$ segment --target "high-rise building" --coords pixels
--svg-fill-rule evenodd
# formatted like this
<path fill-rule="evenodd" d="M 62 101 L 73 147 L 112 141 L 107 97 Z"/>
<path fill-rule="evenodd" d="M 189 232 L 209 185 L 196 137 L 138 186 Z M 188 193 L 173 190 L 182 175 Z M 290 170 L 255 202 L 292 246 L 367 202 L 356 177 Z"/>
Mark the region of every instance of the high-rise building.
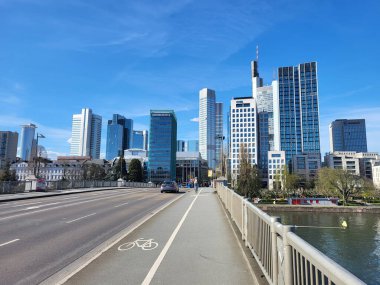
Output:
<path fill-rule="evenodd" d="M 341 151 L 346 151 L 367 152 L 366 128 L 364 119 L 339 119 L 334 121 L 329 125 L 330 145 L 330 152 Z"/>
<path fill-rule="evenodd" d="M 72 118 L 72 135 L 71 142 L 70 155 L 75 156 L 91 156 L 92 159 L 99 159 L 100 155 L 101 136 L 102 118 L 101 116 L 92 113 L 92 110 L 88 108 L 83 108 L 81 114 L 74 114 Z"/>
<path fill-rule="evenodd" d="M 186 151 L 189 152 L 199 152 L 199 141 L 197 140 L 188 140 L 187 143 Z"/>
<path fill-rule="evenodd" d="M 251 97 L 238 97 L 231 100 L 230 119 L 230 128 L 231 132 L 230 139 L 230 155 L 229 159 L 231 164 L 231 175 L 233 180 L 236 180 L 239 174 L 241 152 L 243 146 L 246 154 L 251 165 L 256 165 L 258 157 L 257 140 L 257 112 L 256 101 Z"/>
<path fill-rule="evenodd" d="M 16 161 L 17 149 L 18 137 L 18 133 L 16 132 L 4 131 L 0 131 L 0 168 L 4 167 L 7 163 L 11 163 Z"/>
<path fill-rule="evenodd" d="M 217 101 L 215 106 L 216 120 L 216 140 L 215 144 L 216 148 L 216 166 L 218 166 L 222 160 L 223 150 L 223 142 L 224 138 L 223 133 L 223 103 L 219 103 Z"/>
<path fill-rule="evenodd" d="M 132 148 L 137 149 L 141 149 L 148 150 L 148 131 L 146 130 L 138 131 L 134 130 L 133 133 L 133 141 Z"/>
<path fill-rule="evenodd" d="M 176 176 L 176 153 L 177 131 L 177 120 L 174 111 L 170 110 L 151 110 L 150 115 L 150 128 L 148 160 L 148 173 L 149 181 L 156 182 L 162 182 L 165 180 L 175 180 Z"/>
<path fill-rule="evenodd" d="M 106 157 L 107 160 L 111 160 L 114 158 L 119 156 L 123 151 L 132 147 L 132 142 L 133 138 L 132 134 L 133 130 L 133 120 L 124 118 L 125 117 L 118 114 L 114 114 L 112 120 L 108 120 L 107 131 Z"/>
<path fill-rule="evenodd" d="M 186 142 L 183 140 L 177 140 L 177 146 L 176 151 L 179 152 L 185 152 L 186 150 Z"/>
<path fill-rule="evenodd" d="M 34 137 L 35 137 L 35 133 L 36 125 L 32 124 L 27 124 L 29 125 L 22 125 L 20 140 L 20 156 L 21 160 L 26 161 L 32 161 L 36 154 L 36 143 Z"/>
<path fill-rule="evenodd" d="M 215 91 L 207 88 L 202 88 L 199 93 L 199 151 L 203 159 L 207 160 L 208 165 L 210 169 L 215 169 L 216 163 L 216 100 Z"/>
<path fill-rule="evenodd" d="M 320 154 L 319 110 L 318 102 L 317 62 L 301 63 L 294 67 L 280 67 L 278 70 L 278 90 L 273 90 L 274 98 L 274 123 L 275 149 L 285 151 L 287 165 L 291 167 L 291 160 L 294 155 L 303 154 Z"/>

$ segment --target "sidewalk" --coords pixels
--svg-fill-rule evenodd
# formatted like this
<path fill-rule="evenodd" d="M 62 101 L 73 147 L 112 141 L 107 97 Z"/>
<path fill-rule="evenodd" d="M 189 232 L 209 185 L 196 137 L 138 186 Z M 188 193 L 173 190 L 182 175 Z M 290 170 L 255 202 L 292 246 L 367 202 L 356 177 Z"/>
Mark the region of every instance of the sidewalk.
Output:
<path fill-rule="evenodd" d="M 231 226 L 228 218 L 213 188 L 201 188 L 200 194 L 196 195 L 193 190 L 187 193 L 176 202 L 150 219 L 110 248 L 84 268 L 67 280 L 65 284 L 220 284 L 257 284 L 256 277 Z M 165 195 L 176 195 L 174 194 L 161 194 Z"/>

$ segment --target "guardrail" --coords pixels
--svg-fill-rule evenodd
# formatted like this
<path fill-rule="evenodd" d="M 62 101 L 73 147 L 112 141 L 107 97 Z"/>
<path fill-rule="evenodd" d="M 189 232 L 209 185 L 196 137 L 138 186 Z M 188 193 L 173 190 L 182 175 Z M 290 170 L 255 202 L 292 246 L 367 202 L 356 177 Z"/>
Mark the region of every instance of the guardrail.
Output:
<path fill-rule="evenodd" d="M 218 195 L 231 215 L 231 217 L 241 232 L 243 240 L 252 253 L 263 272 L 268 282 L 273 285 L 292 284 L 313 285 L 326 284 L 344 285 L 348 284 L 353 285 L 365 283 L 295 234 L 293 226 L 281 225 L 279 217 L 272 217 L 249 202 L 221 183 L 217 182 L 216 187 Z"/>
<path fill-rule="evenodd" d="M 78 181 L 64 180 L 58 181 L 46 181 L 45 189 L 41 189 L 41 191 L 68 190 L 67 189 L 89 188 L 110 187 L 121 187 L 148 188 L 154 188 L 156 187 L 153 183 L 133 182 L 129 182 L 123 181 L 123 184 L 119 181 L 93 180 L 82 180 Z M 8 194 L 21 193 L 30 191 L 34 191 L 35 187 L 35 181 L 0 181 L 0 194 Z"/>

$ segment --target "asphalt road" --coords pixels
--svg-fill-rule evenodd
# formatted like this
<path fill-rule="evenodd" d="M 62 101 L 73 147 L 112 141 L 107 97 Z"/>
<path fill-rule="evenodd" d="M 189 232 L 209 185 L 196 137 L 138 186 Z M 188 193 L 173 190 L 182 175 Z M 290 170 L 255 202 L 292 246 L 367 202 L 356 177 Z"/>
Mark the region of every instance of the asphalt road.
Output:
<path fill-rule="evenodd" d="M 37 284 L 41 282 L 135 222 L 179 196 L 175 194 L 161 194 L 158 189 L 118 189 L 112 190 L 76 194 L 0 203 L 0 284 Z"/>

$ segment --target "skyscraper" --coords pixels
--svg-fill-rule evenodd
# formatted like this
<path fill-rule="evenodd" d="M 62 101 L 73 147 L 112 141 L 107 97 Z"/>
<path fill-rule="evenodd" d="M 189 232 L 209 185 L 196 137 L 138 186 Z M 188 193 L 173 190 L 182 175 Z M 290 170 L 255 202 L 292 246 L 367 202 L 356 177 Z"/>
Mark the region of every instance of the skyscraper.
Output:
<path fill-rule="evenodd" d="M 4 131 L 0 131 L 0 168 L 4 167 L 7 163 L 11 163 L 16 161 L 17 148 L 18 138 L 18 133 L 16 132 Z"/>
<path fill-rule="evenodd" d="M 301 154 L 320 154 L 319 112 L 318 99 L 317 62 L 301 63 L 295 67 L 280 67 L 278 70 L 278 90 L 273 90 L 274 96 L 274 121 L 275 149 L 285 151 L 287 165 L 290 166 L 291 160 L 294 155 Z"/>
<path fill-rule="evenodd" d="M 72 138 L 70 151 L 70 155 L 77 156 L 90 156 L 94 159 L 99 159 L 100 155 L 101 133 L 102 117 L 98 115 L 93 114 L 91 109 L 86 108 L 82 110 L 82 114 L 74 114 L 72 120 Z"/>
<path fill-rule="evenodd" d="M 207 88 L 205 88 L 200 90 L 199 95 L 199 151 L 203 159 L 207 160 L 208 165 L 210 169 L 215 169 L 216 163 L 216 100 L 215 91 Z"/>
<path fill-rule="evenodd" d="M 151 110 L 150 115 L 150 126 L 149 147 L 148 158 L 149 156 L 148 167 L 148 176 L 150 181 L 155 182 L 162 182 L 165 180 L 175 180 L 176 176 L 176 153 L 177 131 L 177 120 L 174 111 L 170 110 Z"/>
<path fill-rule="evenodd" d="M 146 130 L 138 131 L 134 130 L 133 133 L 133 143 L 132 148 L 148 150 L 148 131 Z"/>
<path fill-rule="evenodd" d="M 133 135 L 132 136 L 133 128 L 133 120 L 125 118 L 125 117 L 118 114 L 114 114 L 112 120 L 108 120 L 107 131 L 106 157 L 108 161 L 120 155 L 121 152 L 132 147 Z"/>
<path fill-rule="evenodd" d="M 223 103 L 219 103 L 217 101 L 215 106 L 216 120 L 216 143 L 215 141 L 216 149 L 216 166 L 218 166 L 222 160 L 223 149 L 223 142 L 224 138 L 223 133 Z"/>
<path fill-rule="evenodd" d="M 330 152 L 339 151 L 346 151 L 367 152 L 366 128 L 364 119 L 339 119 L 334 121 L 329 125 L 330 145 Z"/>
<path fill-rule="evenodd" d="M 26 161 L 31 161 L 35 155 L 35 147 L 36 147 L 34 138 L 35 134 L 36 125 L 32 124 L 27 124 L 29 125 L 22 125 L 20 140 L 20 156 L 21 160 Z"/>
<path fill-rule="evenodd" d="M 239 174 L 241 153 L 240 152 L 243 146 L 245 150 L 251 165 L 257 164 L 258 153 L 257 144 L 257 112 L 255 99 L 251 97 L 237 97 L 231 100 L 230 120 L 230 128 L 231 132 L 230 137 L 230 155 L 229 159 L 231 164 L 231 171 L 232 179 L 235 180 Z"/>
<path fill-rule="evenodd" d="M 197 140 L 188 140 L 187 142 L 187 146 L 186 151 L 189 152 L 199 152 L 199 141 Z"/>
<path fill-rule="evenodd" d="M 177 140 L 177 144 L 176 151 L 179 152 L 185 152 L 186 148 L 186 142 L 183 140 Z"/>

